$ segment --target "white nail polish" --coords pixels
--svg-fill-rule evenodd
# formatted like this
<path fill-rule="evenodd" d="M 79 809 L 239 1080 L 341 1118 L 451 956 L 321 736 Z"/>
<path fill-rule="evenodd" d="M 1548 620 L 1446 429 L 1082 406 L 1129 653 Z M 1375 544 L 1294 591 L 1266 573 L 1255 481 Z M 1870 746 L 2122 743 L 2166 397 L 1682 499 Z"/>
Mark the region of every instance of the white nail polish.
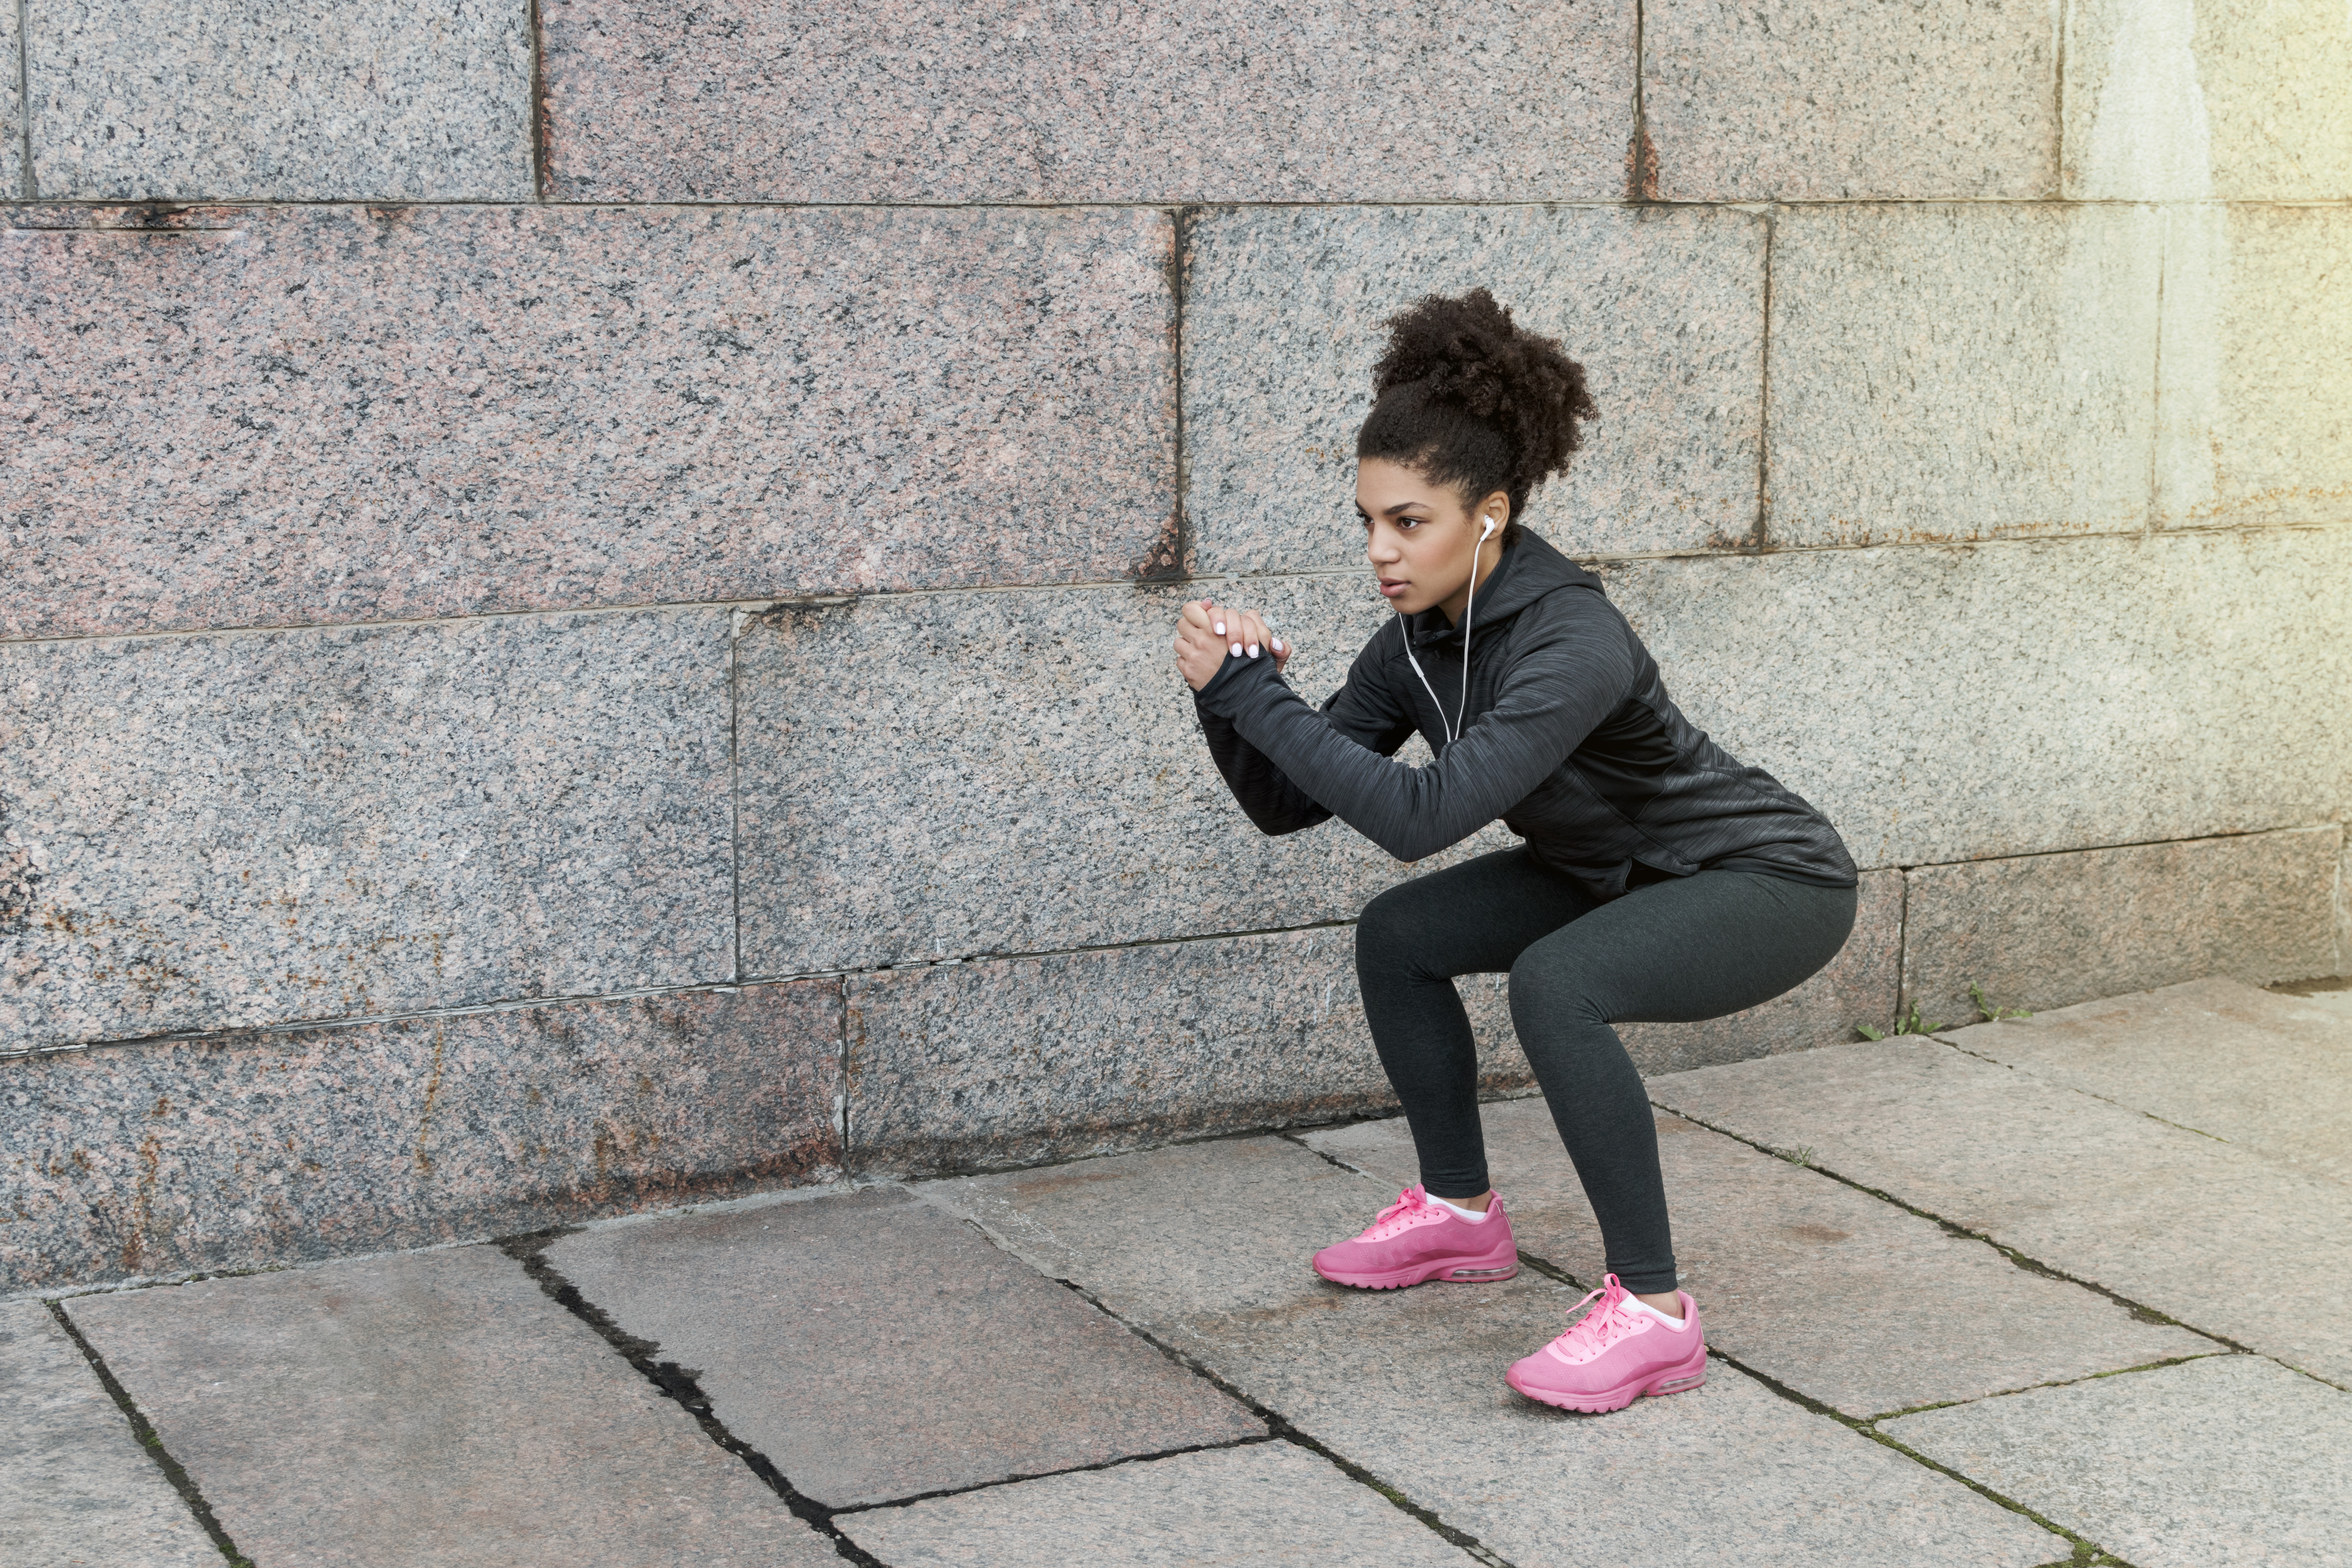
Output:
<path fill-rule="evenodd" d="M 1231 646 L 1231 656 L 1237 658 L 1242 657 L 1244 649 L 1239 643 L 1235 643 Z"/>
<path fill-rule="evenodd" d="M 1225 624 L 1222 622 L 1215 623 L 1214 628 L 1217 634 L 1221 636 L 1226 635 L 1226 627 Z"/>
<path fill-rule="evenodd" d="M 1280 639 L 1276 638 L 1272 640 L 1272 647 L 1277 652 L 1284 651 L 1284 644 Z"/>
<path fill-rule="evenodd" d="M 1255 645 L 1251 645 L 1248 649 L 1248 657 L 1254 659 L 1260 657 L 1260 648 Z"/>

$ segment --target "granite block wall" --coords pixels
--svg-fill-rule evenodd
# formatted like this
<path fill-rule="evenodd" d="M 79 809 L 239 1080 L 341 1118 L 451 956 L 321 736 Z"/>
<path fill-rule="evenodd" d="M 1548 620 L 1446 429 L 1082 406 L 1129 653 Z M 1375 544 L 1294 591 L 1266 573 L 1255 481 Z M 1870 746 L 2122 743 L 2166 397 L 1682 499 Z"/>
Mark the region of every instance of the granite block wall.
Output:
<path fill-rule="evenodd" d="M 1862 920 L 1843 955 L 1791 995 L 1725 1021 L 1623 1029 L 1650 1072 L 1827 1044 L 1917 1007 L 2042 1006 L 2219 972 L 2269 982 L 2352 973 L 2352 34 L 2330 0 L 1999 0 L 1945 9 L 1824 0 L 1541 0 L 1540 4 L 1074 6 L 481 0 L 334 15 L 276 1 L 207 12 L 138 0 L 27 0 L 0 8 L 0 1292 L 422 1244 L 835 1175 L 991 1167 L 1385 1108 L 1349 960 L 1354 912 L 1388 883 L 1508 841 L 1499 826 L 1421 866 L 1399 866 L 1339 826 L 1266 840 L 1228 802 L 1166 658 L 1174 606 L 1199 593 L 1265 608 L 1297 646 L 1295 683 L 1319 699 L 1381 618 L 1350 510 L 1351 440 L 1381 319 L 1422 292 L 1485 283 L 1587 361 L 1602 417 L 1529 522 L 1603 575 L 1695 721 L 1825 808 L 1864 866 Z M 1492 1093 L 1529 1088 L 1496 980 L 1464 982 Z"/>

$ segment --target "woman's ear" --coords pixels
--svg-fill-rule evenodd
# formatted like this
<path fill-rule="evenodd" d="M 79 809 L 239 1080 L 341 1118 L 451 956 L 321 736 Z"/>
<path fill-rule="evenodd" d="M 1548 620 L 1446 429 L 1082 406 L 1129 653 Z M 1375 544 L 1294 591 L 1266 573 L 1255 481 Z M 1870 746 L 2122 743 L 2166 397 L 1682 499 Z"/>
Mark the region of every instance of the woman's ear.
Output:
<path fill-rule="evenodd" d="M 1507 492 L 1499 490 L 1486 496 L 1475 510 L 1474 514 L 1484 538 L 1497 537 L 1507 529 L 1511 520 L 1510 500 Z M 1491 532 L 1486 531 L 1489 521 L 1492 525 Z"/>

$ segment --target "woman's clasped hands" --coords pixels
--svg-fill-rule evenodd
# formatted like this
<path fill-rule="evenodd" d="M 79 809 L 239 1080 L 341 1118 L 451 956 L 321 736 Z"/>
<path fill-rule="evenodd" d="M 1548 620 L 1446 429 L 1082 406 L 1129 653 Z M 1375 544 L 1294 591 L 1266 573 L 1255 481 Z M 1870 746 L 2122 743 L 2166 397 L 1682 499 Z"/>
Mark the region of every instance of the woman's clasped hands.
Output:
<path fill-rule="evenodd" d="M 1183 605 L 1174 643 L 1178 668 L 1190 688 L 1197 692 L 1208 684 L 1228 658 L 1256 658 L 1271 655 L 1278 671 L 1286 665 L 1293 650 L 1289 641 L 1275 633 L 1257 612 L 1223 606 L 1207 597 Z"/>

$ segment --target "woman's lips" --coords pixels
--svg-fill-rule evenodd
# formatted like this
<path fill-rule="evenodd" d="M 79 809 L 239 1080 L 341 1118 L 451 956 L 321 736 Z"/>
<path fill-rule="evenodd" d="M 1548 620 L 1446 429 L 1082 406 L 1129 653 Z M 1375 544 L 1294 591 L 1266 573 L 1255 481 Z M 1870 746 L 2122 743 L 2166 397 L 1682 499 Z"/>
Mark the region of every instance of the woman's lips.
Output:
<path fill-rule="evenodd" d="M 1385 597 L 1394 599 L 1408 590 L 1410 584 L 1403 582 L 1393 582 L 1381 578 L 1378 582 L 1379 590 Z"/>

